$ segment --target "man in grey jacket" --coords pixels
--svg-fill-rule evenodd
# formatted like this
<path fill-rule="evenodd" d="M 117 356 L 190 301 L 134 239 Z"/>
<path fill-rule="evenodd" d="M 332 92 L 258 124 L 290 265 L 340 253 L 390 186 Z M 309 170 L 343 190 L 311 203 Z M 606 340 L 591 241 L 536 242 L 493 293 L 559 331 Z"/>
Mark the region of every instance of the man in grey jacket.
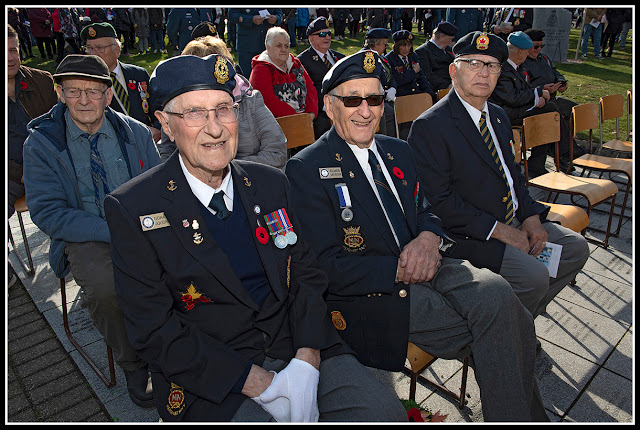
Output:
<path fill-rule="evenodd" d="M 140 359 L 130 344 L 125 331 L 123 318 L 115 293 L 110 246 L 110 233 L 105 219 L 103 202 L 106 195 L 132 178 L 161 162 L 149 128 L 137 120 L 116 112 L 108 107 L 113 95 L 108 65 L 97 55 L 68 55 L 61 63 L 53 76 L 58 85 L 56 89 L 59 101 L 49 112 L 33 120 L 28 127 L 29 135 L 25 142 L 23 152 L 23 168 L 27 202 L 33 222 L 51 238 L 49 262 L 57 277 L 63 277 L 71 271 L 77 284 L 83 289 L 88 309 L 94 324 L 113 350 L 116 363 L 124 370 L 130 397 L 139 407 L 153 407 L 153 398 L 146 363 Z"/>

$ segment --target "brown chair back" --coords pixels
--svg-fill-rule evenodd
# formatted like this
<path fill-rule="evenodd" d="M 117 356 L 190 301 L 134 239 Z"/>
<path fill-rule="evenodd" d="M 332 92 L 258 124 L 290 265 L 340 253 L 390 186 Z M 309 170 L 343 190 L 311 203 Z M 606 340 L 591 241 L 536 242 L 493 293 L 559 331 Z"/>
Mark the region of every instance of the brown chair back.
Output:
<path fill-rule="evenodd" d="M 523 151 L 545 144 L 557 142 L 560 140 L 560 114 L 557 112 L 547 112 L 549 113 L 539 114 L 524 118 L 523 123 Z"/>
<path fill-rule="evenodd" d="M 623 116 L 624 106 L 624 102 L 622 94 L 616 94 L 612 95 L 606 96 L 600 98 L 600 102 L 602 118 L 602 122 L 615 118 L 619 118 Z"/>
<path fill-rule="evenodd" d="M 447 89 L 442 89 L 438 90 L 437 94 L 437 98 L 438 100 L 442 99 L 445 95 L 447 95 L 450 90 L 450 88 L 445 88 Z"/>
<path fill-rule="evenodd" d="M 521 137 L 521 132 L 520 127 L 514 127 L 513 129 L 512 127 L 513 137 L 513 145 L 515 161 L 519 164 L 522 158 L 521 149 L 522 144 Z"/>
<path fill-rule="evenodd" d="M 573 145 L 573 140 L 579 132 L 587 130 L 589 131 L 589 153 L 593 153 L 593 129 L 599 129 L 600 125 L 599 110 L 600 108 L 598 104 L 594 103 L 588 103 L 586 104 L 577 105 L 572 108 L 571 127 L 571 142 Z"/>
<path fill-rule="evenodd" d="M 287 149 L 295 148 L 301 146 L 309 145 L 315 141 L 313 126 L 313 122 L 309 113 L 300 113 L 302 114 L 297 114 L 286 116 L 276 118 L 287 139 Z"/>
<path fill-rule="evenodd" d="M 433 101 L 429 92 L 396 97 L 395 102 L 395 107 L 396 123 L 398 124 L 413 121 L 421 114 L 432 106 Z"/>

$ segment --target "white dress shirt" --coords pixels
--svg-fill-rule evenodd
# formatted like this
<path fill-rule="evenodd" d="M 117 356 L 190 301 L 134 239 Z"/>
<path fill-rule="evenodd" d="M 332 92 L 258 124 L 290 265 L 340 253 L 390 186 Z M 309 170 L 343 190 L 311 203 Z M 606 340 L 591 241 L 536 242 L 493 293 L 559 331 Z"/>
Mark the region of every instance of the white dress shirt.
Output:
<path fill-rule="evenodd" d="M 233 183 L 230 166 L 219 188 L 213 188 L 198 179 L 189 172 L 186 167 L 180 154 L 179 155 L 179 159 L 182 170 L 193 193 L 196 197 L 212 214 L 216 215 L 216 212 L 208 206 L 214 194 L 223 191 L 224 193 L 223 199 L 228 210 L 233 212 Z"/>

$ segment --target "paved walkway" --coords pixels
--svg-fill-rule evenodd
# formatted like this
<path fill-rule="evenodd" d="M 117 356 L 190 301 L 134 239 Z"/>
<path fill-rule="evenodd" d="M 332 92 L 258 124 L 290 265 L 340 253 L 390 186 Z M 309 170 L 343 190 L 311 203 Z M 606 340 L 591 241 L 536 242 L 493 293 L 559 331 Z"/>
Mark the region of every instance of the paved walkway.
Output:
<path fill-rule="evenodd" d="M 591 255 L 584 269 L 577 277 L 577 286 L 567 286 L 548 307 L 547 312 L 535 319 L 536 331 L 543 350 L 538 354 L 536 372 L 547 412 L 552 422 L 633 422 L 633 281 L 632 222 L 626 219 L 619 238 L 612 237 L 607 250 L 590 243 Z M 22 282 L 9 289 L 8 322 L 8 421 L 50 421 L 83 422 L 90 421 L 157 422 L 159 418 L 155 409 L 140 409 L 129 400 L 122 371 L 116 366 L 117 385 L 108 390 L 68 341 L 63 329 L 59 285 L 48 264 L 49 240 L 31 221 L 27 212 L 24 218 L 30 246 L 36 268 L 34 276 L 28 276 L 12 251 L 9 257 Z M 79 289 L 70 276 L 67 282 L 67 297 L 71 330 L 78 341 L 106 372 L 107 364 L 105 343 L 77 298 Z M 479 389 L 470 368 L 467 387 L 467 406 L 460 411 L 451 400 L 418 383 L 416 399 L 431 410 L 447 414 L 446 422 L 480 422 L 482 417 Z M 459 390 L 462 364 L 454 360 L 437 360 L 424 374 L 453 390 Z M 378 376 L 395 388 L 400 398 L 408 399 L 410 379 L 402 373 L 383 373 Z M 17 218 L 15 214 L 10 221 L 14 238 L 20 250 L 24 250 Z M 593 212 L 590 219 L 592 226 L 606 227 L 607 215 Z M 603 234 L 587 232 L 587 237 L 603 238 Z M 542 193 L 532 191 L 534 198 L 542 199 Z M 558 203 L 569 203 L 568 199 L 561 197 Z M 622 192 L 617 199 L 622 202 Z"/>

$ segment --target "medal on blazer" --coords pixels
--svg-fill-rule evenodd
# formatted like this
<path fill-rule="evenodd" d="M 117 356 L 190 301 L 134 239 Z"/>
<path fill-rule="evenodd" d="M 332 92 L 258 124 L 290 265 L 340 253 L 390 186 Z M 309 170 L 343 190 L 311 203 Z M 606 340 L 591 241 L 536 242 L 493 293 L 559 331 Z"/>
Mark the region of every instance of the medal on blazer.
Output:
<path fill-rule="evenodd" d="M 342 207 L 341 218 L 346 222 L 350 222 L 353 218 L 353 212 L 351 209 L 351 201 L 349 191 L 347 185 L 344 183 L 339 183 L 335 185 L 341 209 Z"/>
<path fill-rule="evenodd" d="M 287 214 L 285 209 L 282 208 L 263 216 L 269 229 L 272 238 L 276 246 L 281 249 L 285 248 L 288 245 L 294 245 L 297 241 L 297 235 L 293 232 L 293 228 Z"/>
<path fill-rule="evenodd" d="M 149 111 L 149 104 L 147 100 L 147 97 L 146 92 L 143 88 L 141 82 L 138 82 L 138 89 L 142 102 L 142 106 L 144 113 L 148 113 Z"/>

